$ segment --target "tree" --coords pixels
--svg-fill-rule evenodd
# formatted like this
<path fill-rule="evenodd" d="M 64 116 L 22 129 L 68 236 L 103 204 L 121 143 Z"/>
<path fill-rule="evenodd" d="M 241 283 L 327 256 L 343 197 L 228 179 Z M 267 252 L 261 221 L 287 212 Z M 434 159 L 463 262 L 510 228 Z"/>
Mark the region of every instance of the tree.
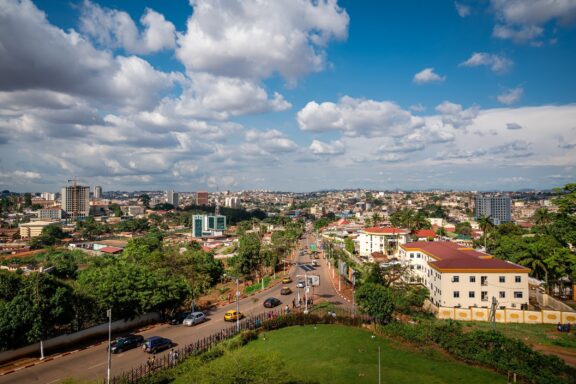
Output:
<path fill-rule="evenodd" d="M 554 204 L 558 206 L 560 214 L 573 215 L 576 211 L 576 183 L 570 183 L 561 188 L 557 188 L 554 190 L 557 195 L 557 197 L 552 200 Z"/>
<path fill-rule="evenodd" d="M 144 206 L 144 207 L 148 208 L 150 207 L 150 203 L 151 199 L 149 195 L 147 194 L 143 194 L 139 196 L 139 200 L 141 201 Z"/>
<path fill-rule="evenodd" d="M 234 259 L 234 263 L 236 268 L 236 272 L 246 277 L 251 277 L 260 266 L 262 261 L 260 257 L 260 241 L 257 235 L 253 233 L 251 233 L 240 237 L 237 255 Z"/>
<path fill-rule="evenodd" d="M 347 237 L 344 239 L 345 249 L 352 254 L 355 253 L 355 249 L 354 242 L 351 238 Z"/>
<path fill-rule="evenodd" d="M 378 284 L 370 283 L 365 283 L 358 288 L 355 293 L 356 301 L 362 310 L 364 312 L 375 318 L 378 322 L 385 323 L 389 322 L 392 318 L 392 315 L 394 311 L 394 301 L 392 289 L 383 286 Z"/>
<path fill-rule="evenodd" d="M 50 246 L 54 245 L 58 243 L 60 239 L 64 239 L 65 235 L 60 225 L 56 224 L 51 224 L 45 227 L 44 227 L 40 235 L 40 236 L 31 239 L 29 243 L 32 248 L 40 248 L 46 246 Z"/>
<path fill-rule="evenodd" d="M 32 197 L 31 193 L 25 193 L 24 196 L 24 206 L 27 207 L 31 207 L 32 205 Z"/>
<path fill-rule="evenodd" d="M 490 218 L 490 216 L 484 216 L 478 219 L 478 223 L 480 228 L 483 232 L 484 242 L 484 248 L 486 251 L 487 247 L 487 240 L 490 229 L 491 231 L 494 227 L 494 226 Z"/>
<path fill-rule="evenodd" d="M 545 226 L 551 223 L 552 221 L 552 216 L 548 209 L 544 207 L 541 207 L 536 210 L 532 218 L 535 224 L 541 226 Z"/>
<path fill-rule="evenodd" d="M 123 215 L 123 213 L 120 206 L 118 204 L 114 203 L 109 205 L 109 210 L 112 211 L 115 217 L 122 217 Z"/>
<path fill-rule="evenodd" d="M 461 222 L 456 225 L 455 232 L 462 235 L 469 236 L 470 236 L 472 232 L 472 228 L 470 223 L 468 222 Z"/>

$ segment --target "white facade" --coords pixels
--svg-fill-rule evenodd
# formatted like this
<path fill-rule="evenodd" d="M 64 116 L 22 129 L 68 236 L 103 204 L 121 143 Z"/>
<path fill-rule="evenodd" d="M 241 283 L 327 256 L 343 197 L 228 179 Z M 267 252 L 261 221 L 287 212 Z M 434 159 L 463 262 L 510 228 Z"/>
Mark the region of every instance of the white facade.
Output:
<path fill-rule="evenodd" d="M 224 201 L 224 205 L 225 207 L 234 208 L 239 208 L 240 206 L 240 200 L 238 197 L 234 196 L 229 196 L 231 197 L 226 197 Z"/>
<path fill-rule="evenodd" d="M 179 201 L 179 196 L 177 192 L 171 191 L 167 191 L 166 193 L 167 203 L 172 205 L 176 208 L 178 207 Z"/>
<path fill-rule="evenodd" d="M 430 299 L 436 305 L 448 307 L 490 307 L 493 299 L 497 300 L 497 307 L 521 309 L 522 305 L 527 305 L 529 300 L 528 279 L 529 269 L 515 264 L 494 258 L 489 255 L 475 251 L 469 248 L 464 248 L 450 242 L 418 242 L 404 244 L 400 249 L 399 258 L 402 263 L 410 266 L 410 281 L 424 285 L 430 292 Z"/>
<path fill-rule="evenodd" d="M 41 220 L 59 220 L 63 218 L 63 210 L 58 208 L 46 208 L 44 209 L 40 209 L 38 212 L 38 218 Z"/>
<path fill-rule="evenodd" d="M 379 252 L 383 254 L 391 256 L 396 254 L 398 250 L 398 246 L 407 242 L 408 238 L 408 233 L 406 230 L 395 228 L 375 228 L 367 228 L 361 231 L 358 237 L 359 251 L 359 255 L 367 257 L 371 256 L 373 252 Z"/>
<path fill-rule="evenodd" d="M 94 189 L 94 193 L 93 195 L 94 199 L 101 199 L 102 197 L 102 187 L 100 186 L 95 186 Z"/>

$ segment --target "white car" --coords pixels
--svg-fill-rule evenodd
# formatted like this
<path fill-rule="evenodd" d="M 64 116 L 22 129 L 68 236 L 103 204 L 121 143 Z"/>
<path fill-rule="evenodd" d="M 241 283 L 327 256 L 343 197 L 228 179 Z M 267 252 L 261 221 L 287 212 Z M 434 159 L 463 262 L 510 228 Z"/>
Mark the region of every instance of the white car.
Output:
<path fill-rule="evenodd" d="M 297 281 L 296 287 L 299 288 L 305 288 L 305 282 L 303 281 L 299 281 L 298 283 Z"/>
<path fill-rule="evenodd" d="M 192 326 L 203 322 L 206 321 L 206 317 L 204 313 L 200 312 L 193 312 L 186 317 L 183 322 L 183 325 L 188 326 Z"/>

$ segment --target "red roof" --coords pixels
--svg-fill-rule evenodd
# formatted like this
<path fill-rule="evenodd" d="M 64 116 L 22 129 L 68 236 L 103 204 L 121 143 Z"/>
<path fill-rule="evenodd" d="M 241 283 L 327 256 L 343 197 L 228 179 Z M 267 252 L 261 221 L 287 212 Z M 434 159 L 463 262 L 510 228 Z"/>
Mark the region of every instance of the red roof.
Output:
<path fill-rule="evenodd" d="M 398 228 L 388 227 L 372 227 L 368 228 L 365 228 L 364 231 L 365 233 L 378 234 L 388 234 L 392 235 L 407 234 L 407 230 L 402 229 Z"/>
<path fill-rule="evenodd" d="M 419 238 L 426 238 L 435 237 L 436 235 L 435 231 L 431 229 L 425 229 L 421 230 L 418 230 L 414 231 L 414 235 Z"/>
<path fill-rule="evenodd" d="M 449 259 L 429 262 L 430 266 L 435 267 L 444 271 L 455 269 L 459 270 L 464 269 L 498 270 L 525 272 L 527 273 L 531 269 L 502 260 L 493 258 L 481 258 L 469 257 L 465 258 Z"/>
<path fill-rule="evenodd" d="M 413 242 L 400 245 L 406 251 L 417 250 L 425 253 L 435 259 L 428 262 L 430 266 L 436 269 L 444 271 L 469 269 L 476 270 L 484 270 L 496 272 L 499 271 L 515 271 L 521 273 L 528 273 L 530 269 L 502 260 L 494 258 L 490 255 L 468 248 L 464 247 L 452 242 L 425 242 Z"/>
<path fill-rule="evenodd" d="M 114 254 L 122 252 L 123 250 L 122 248 L 114 247 L 106 247 L 99 249 L 100 252 Z"/>

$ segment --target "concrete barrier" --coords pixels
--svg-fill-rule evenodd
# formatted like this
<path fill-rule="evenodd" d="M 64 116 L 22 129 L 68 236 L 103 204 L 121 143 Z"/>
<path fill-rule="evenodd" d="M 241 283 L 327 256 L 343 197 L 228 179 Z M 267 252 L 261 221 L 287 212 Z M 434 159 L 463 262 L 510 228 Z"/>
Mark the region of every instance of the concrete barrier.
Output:
<path fill-rule="evenodd" d="M 65 347 L 76 344 L 84 340 L 99 336 L 103 336 L 108 334 L 108 323 L 104 323 L 75 333 L 63 335 L 43 341 L 45 353 L 47 351 Z M 157 313 L 149 313 L 128 321 L 123 320 L 119 320 L 112 323 L 112 333 L 121 332 L 143 325 L 152 323 L 158 321 L 161 316 Z M 19 358 L 30 356 L 35 356 L 40 357 L 40 343 L 36 343 L 15 350 L 11 350 L 0 352 L 0 364 L 15 360 Z"/>

